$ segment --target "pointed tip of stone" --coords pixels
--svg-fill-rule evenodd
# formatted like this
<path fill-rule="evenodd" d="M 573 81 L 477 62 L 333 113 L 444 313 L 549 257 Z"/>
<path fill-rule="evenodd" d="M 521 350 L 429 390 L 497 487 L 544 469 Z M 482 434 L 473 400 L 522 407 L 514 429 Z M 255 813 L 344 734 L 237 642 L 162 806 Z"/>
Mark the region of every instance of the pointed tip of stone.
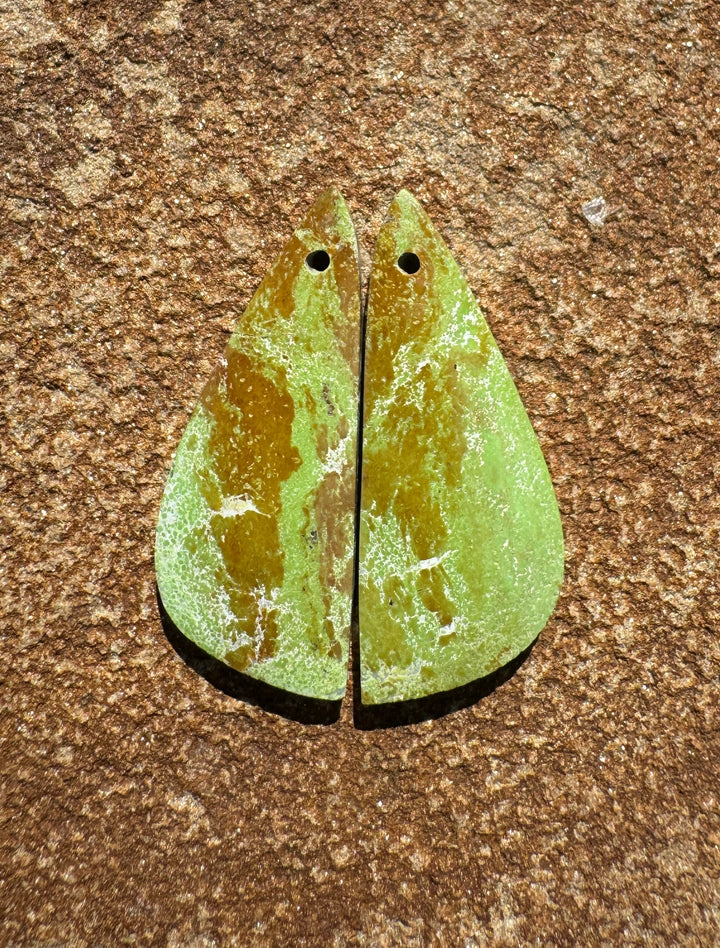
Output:
<path fill-rule="evenodd" d="M 315 204 L 321 205 L 334 206 L 338 213 L 343 212 L 347 212 L 347 204 L 340 190 L 334 184 L 322 191 Z"/>
<path fill-rule="evenodd" d="M 318 197 L 310 209 L 307 216 L 312 216 L 319 213 L 324 216 L 329 213 L 339 215 L 344 212 L 347 213 L 347 205 L 339 189 L 333 185 L 324 190 Z"/>
<path fill-rule="evenodd" d="M 408 189 L 402 188 L 396 193 L 395 202 L 402 206 L 418 206 L 419 203 L 412 193 Z"/>
<path fill-rule="evenodd" d="M 307 213 L 300 226 L 301 229 L 314 231 L 321 241 L 325 238 L 329 239 L 335 235 L 339 235 L 342 241 L 352 245 L 356 243 L 355 233 L 349 209 L 343 195 L 334 184 L 323 191 Z"/>
<path fill-rule="evenodd" d="M 342 192 L 339 187 L 335 184 L 331 184 L 330 187 L 325 189 L 324 194 L 330 194 L 334 197 L 336 201 L 339 201 L 343 204 L 345 204 L 345 199 Z"/>
<path fill-rule="evenodd" d="M 396 195 L 389 209 L 385 226 L 391 225 L 391 229 L 400 231 L 421 225 L 427 228 L 434 229 L 424 208 L 411 192 L 406 189 L 401 189 Z"/>
<path fill-rule="evenodd" d="M 406 189 L 401 189 L 396 195 L 390 207 L 390 213 L 394 216 L 400 217 L 405 216 L 416 216 L 424 213 L 422 206 L 412 193 Z"/>
<path fill-rule="evenodd" d="M 344 199 L 342 194 L 339 188 L 334 184 L 327 187 L 321 194 L 320 199 L 324 198 L 329 196 L 335 199 L 341 199 L 344 204 Z"/>
<path fill-rule="evenodd" d="M 401 189 L 395 196 L 390 206 L 384 223 L 381 228 L 376 247 L 376 253 L 380 253 L 382 248 L 387 248 L 386 252 L 397 254 L 407 251 L 412 251 L 422 234 L 434 234 L 435 230 L 426 212 L 416 198 L 407 189 Z"/>
<path fill-rule="evenodd" d="M 334 207 L 335 211 L 338 216 L 346 217 L 350 216 L 349 208 L 343 194 L 336 185 L 331 185 L 320 194 L 316 203 Z"/>

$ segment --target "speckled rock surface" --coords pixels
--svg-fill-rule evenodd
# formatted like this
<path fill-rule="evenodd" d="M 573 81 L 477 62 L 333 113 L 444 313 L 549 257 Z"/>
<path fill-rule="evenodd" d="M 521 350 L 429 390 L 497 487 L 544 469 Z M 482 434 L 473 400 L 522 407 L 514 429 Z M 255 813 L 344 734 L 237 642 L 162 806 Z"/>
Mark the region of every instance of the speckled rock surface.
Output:
<path fill-rule="evenodd" d="M 5 0 L 0 5 L 0 273 L 2 400 L 0 815 L 0 942 L 9 945 L 325 946 L 364 945 L 710 945 L 720 940 L 718 718 L 718 390 L 720 81 L 717 7 L 709 3 L 376 3 L 79 3 Z M 173 650 L 158 615 L 152 560 L 154 527 L 172 452 L 235 321 L 303 211 L 330 182 L 346 194 L 367 255 L 394 191 L 407 185 L 424 204 L 471 283 L 534 423 L 556 487 L 566 537 L 566 580 L 556 611 L 528 659 L 508 682 L 473 706 L 405 728 L 356 729 L 349 693 L 336 724 L 301 724 L 214 687 Z"/>

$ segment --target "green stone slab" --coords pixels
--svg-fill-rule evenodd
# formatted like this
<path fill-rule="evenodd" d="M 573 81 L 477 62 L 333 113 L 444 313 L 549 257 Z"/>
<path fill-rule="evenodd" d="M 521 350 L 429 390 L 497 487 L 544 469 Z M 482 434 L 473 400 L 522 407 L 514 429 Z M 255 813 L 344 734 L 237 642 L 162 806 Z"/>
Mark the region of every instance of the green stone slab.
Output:
<path fill-rule="evenodd" d="M 157 582 L 164 608 L 180 631 L 207 652 L 240 671 L 279 688 L 313 698 L 332 700 L 342 697 L 346 688 L 353 571 L 358 387 L 359 303 L 357 245 L 347 206 L 339 193 L 331 189 L 318 200 L 278 257 L 245 311 L 182 436 L 161 504 L 155 550 Z M 330 261 L 310 255 L 325 250 Z"/>
<path fill-rule="evenodd" d="M 564 561 L 562 529 L 554 491 L 539 444 L 502 355 L 452 255 L 423 210 L 407 191 L 398 193 L 378 238 L 372 272 L 366 322 L 364 383 L 363 450 L 359 554 L 359 630 L 362 703 L 373 704 L 418 698 L 457 687 L 489 674 L 514 658 L 536 638 L 553 610 L 563 578 Z M 418 256 L 418 272 L 405 273 L 398 261 L 406 252 Z"/>

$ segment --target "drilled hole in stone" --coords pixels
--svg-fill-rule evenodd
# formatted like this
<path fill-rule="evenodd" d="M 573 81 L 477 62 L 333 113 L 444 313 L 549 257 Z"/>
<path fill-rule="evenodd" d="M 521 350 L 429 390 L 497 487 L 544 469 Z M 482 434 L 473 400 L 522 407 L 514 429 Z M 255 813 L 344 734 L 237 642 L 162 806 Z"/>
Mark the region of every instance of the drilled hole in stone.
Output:
<path fill-rule="evenodd" d="M 420 259 L 415 253 L 409 252 L 404 252 L 398 259 L 397 264 L 400 270 L 407 274 L 411 275 L 417 273 L 420 268 Z"/>
<path fill-rule="evenodd" d="M 325 250 L 319 249 L 308 254 L 305 261 L 307 266 L 311 271 L 318 272 L 322 272 L 326 270 L 330 263 L 330 256 Z"/>

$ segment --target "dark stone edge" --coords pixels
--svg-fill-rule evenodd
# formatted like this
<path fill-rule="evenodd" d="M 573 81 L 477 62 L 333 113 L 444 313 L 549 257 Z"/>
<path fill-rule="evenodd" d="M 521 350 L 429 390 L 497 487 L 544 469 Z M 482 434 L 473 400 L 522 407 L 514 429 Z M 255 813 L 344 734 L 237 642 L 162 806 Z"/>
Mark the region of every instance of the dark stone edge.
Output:
<path fill-rule="evenodd" d="M 326 725 L 336 723 L 339 718 L 342 699 L 332 701 L 303 696 L 278 688 L 239 672 L 204 651 L 180 631 L 165 609 L 156 584 L 156 598 L 164 633 L 173 649 L 186 664 L 215 688 L 229 696 L 301 724 Z"/>

